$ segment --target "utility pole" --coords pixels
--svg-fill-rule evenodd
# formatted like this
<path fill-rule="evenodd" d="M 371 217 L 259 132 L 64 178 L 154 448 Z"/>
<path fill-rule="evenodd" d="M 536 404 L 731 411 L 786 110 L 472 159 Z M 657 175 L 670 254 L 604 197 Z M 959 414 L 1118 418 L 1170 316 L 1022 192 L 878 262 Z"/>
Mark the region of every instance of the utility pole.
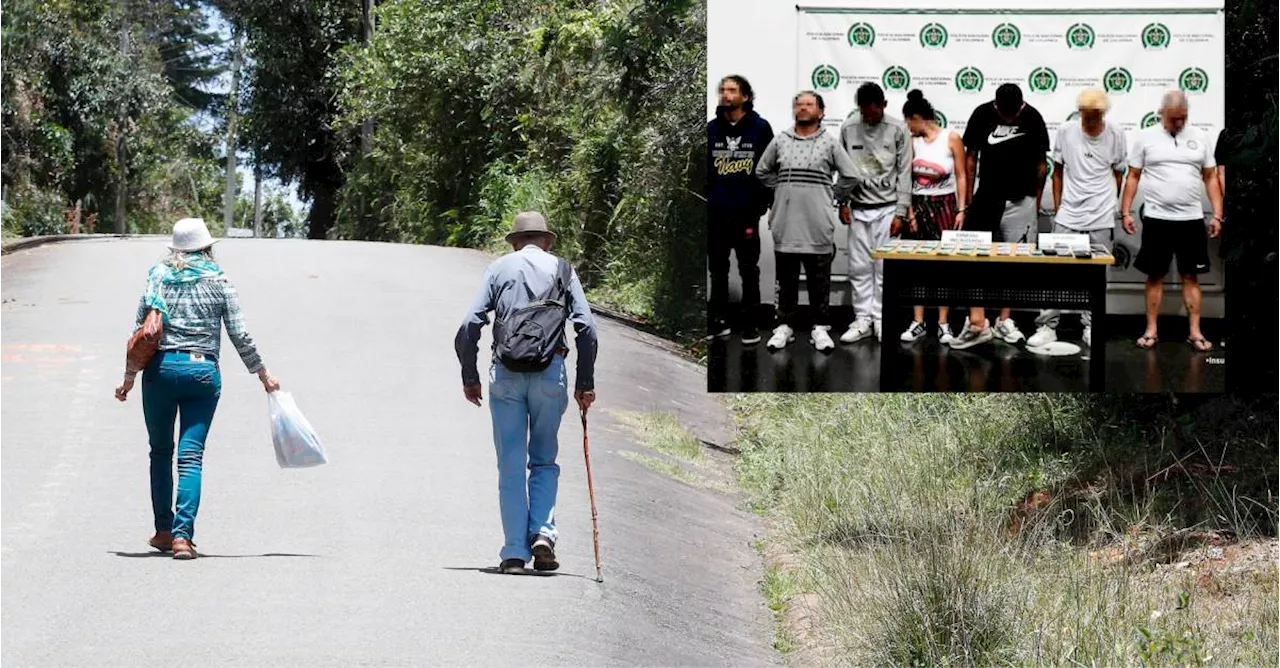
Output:
<path fill-rule="evenodd" d="M 126 136 L 129 123 L 126 96 L 121 94 L 118 109 L 118 119 L 116 153 L 116 161 L 118 172 L 115 207 L 116 233 L 124 235 L 127 231 L 126 215 L 127 193 L 127 153 Z M 120 23 L 119 46 L 122 62 L 128 62 L 129 30 L 128 0 L 120 0 Z"/>
<path fill-rule="evenodd" d="M 253 236 L 256 238 L 262 236 L 262 196 L 263 192 L 260 150 L 255 147 L 254 154 L 254 201 L 253 224 Z"/>
<path fill-rule="evenodd" d="M 365 48 L 369 48 L 372 42 L 375 16 L 374 0 L 363 0 L 362 23 L 362 41 Z M 374 129 L 373 118 L 366 118 L 362 124 L 361 141 L 361 152 L 362 156 L 366 154 L 371 150 Z"/>
<path fill-rule="evenodd" d="M 236 30 L 234 39 L 232 69 L 232 82 L 228 108 L 228 113 L 226 173 L 226 188 L 224 198 L 224 230 L 230 230 L 234 225 L 234 211 L 236 200 L 236 126 L 238 111 L 238 98 L 243 35 Z"/>

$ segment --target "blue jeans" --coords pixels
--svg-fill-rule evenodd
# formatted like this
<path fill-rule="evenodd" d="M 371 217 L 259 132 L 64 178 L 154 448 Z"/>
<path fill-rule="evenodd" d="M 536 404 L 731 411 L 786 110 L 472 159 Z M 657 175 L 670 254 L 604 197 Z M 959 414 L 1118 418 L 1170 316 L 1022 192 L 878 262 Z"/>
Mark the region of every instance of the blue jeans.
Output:
<path fill-rule="evenodd" d="M 191 540 L 194 535 L 194 524 L 200 501 L 202 461 L 205 444 L 220 395 L 222 381 L 216 360 L 206 356 L 203 361 L 193 360 L 190 353 L 158 352 L 145 370 L 142 380 L 142 396 L 144 415 L 149 434 L 151 495 L 156 532 L 172 531 L 174 537 Z M 174 425 L 180 416 L 180 437 L 177 450 L 178 487 L 175 514 L 173 488 Z"/>
<path fill-rule="evenodd" d="M 564 356 L 556 355 L 546 370 L 532 373 L 512 372 L 495 360 L 490 370 L 489 390 L 499 477 L 499 502 L 505 542 L 500 552 L 500 559 L 518 558 L 527 561 L 532 559 L 531 540 L 540 534 L 555 542 L 558 536 L 554 522 L 554 512 L 560 468 L 555 462 L 558 451 L 557 433 L 569 400 Z"/>

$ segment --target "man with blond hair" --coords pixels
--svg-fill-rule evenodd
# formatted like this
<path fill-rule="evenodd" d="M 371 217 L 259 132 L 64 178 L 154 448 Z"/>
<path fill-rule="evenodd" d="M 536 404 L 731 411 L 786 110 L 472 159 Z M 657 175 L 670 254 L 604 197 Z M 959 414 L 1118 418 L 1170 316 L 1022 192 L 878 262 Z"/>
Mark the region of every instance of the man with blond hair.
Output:
<path fill-rule="evenodd" d="M 1111 104 L 1104 91 L 1088 88 L 1077 97 L 1078 122 L 1066 123 L 1059 128 L 1052 150 L 1053 163 L 1052 192 L 1054 205 L 1053 234 L 1088 234 L 1090 246 L 1112 252 L 1117 214 L 1117 202 L 1122 186 L 1126 155 L 1126 143 L 1122 132 L 1117 126 L 1105 122 L 1104 118 Z M 1028 340 L 1027 345 L 1032 348 L 1043 346 L 1057 340 L 1057 329 L 1061 316 L 1059 310 L 1044 310 L 1036 320 L 1037 330 Z M 1080 315 L 1084 329 L 1083 342 L 1091 346 L 1091 313 L 1085 311 Z"/>

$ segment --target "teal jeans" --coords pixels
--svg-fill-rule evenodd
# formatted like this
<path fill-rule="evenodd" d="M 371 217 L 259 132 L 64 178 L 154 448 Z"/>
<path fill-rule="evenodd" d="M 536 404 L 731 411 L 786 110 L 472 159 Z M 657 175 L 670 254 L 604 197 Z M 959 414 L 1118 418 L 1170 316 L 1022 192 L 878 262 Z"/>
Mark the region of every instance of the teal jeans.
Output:
<path fill-rule="evenodd" d="M 207 355 L 201 360 L 189 353 L 158 352 L 142 375 L 143 410 L 150 441 L 150 475 L 152 503 L 156 532 L 171 531 L 175 538 L 193 539 L 195 520 L 200 501 L 203 451 L 221 392 L 221 376 L 216 360 Z M 179 427 L 177 450 L 178 489 L 175 508 L 173 492 L 173 464 L 175 448 L 175 421 Z"/>

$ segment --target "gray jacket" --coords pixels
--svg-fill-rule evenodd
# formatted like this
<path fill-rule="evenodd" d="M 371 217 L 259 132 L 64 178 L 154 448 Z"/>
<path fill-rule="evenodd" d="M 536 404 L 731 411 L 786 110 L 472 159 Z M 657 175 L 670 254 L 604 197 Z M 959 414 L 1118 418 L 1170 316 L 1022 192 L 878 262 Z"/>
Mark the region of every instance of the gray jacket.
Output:
<path fill-rule="evenodd" d="M 840 143 L 867 177 L 850 191 L 849 203 L 852 208 L 877 208 L 894 205 L 896 215 L 905 218 L 911 201 L 911 179 L 912 143 L 910 134 L 903 122 L 885 115 L 880 123 L 870 125 L 863 122 L 860 113 L 856 112 L 843 123 L 840 132 Z"/>
<path fill-rule="evenodd" d="M 834 251 L 834 230 L 839 221 L 836 200 L 846 198 L 861 177 L 861 171 L 840 145 L 838 138 L 824 128 L 809 136 L 797 136 L 793 128 L 785 131 L 772 141 L 757 164 L 756 174 L 765 185 L 775 192 L 769 220 L 776 252 L 826 255 Z M 833 185 L 833 177 L 838 174 L 839 178 Z"/>

